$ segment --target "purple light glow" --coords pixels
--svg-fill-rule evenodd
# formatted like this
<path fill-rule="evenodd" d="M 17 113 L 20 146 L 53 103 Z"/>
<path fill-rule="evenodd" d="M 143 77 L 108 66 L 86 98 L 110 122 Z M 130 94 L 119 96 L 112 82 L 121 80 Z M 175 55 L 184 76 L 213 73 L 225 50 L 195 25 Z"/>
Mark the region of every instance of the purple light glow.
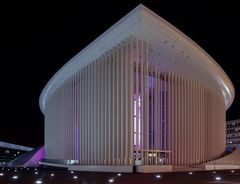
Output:
<path fill-rule="evenodd" d="M 141 142 L 141 136 L 140 138 L 141 134 L 141 99 L 139 94 L 138 100 L 138 104 L 137 105 L 136 99 L 136 95 L 134 95 L 134 147 L 136 147 L 137 145 L 140 150 Z M 137 144 L 137 124 L 138 126 L 138 146 Z M 137 115 L 137 110 L 138 112 L 138 118 Z"/>
<path fill-rule="evenodd" d="M 24 167 L 38 166 L 40 161 L 44 158 L 45 153 L 44 148 L 44 146 L 42 146 L 32 157 L 32 158 L 27 161 L 23 166 Z"/>

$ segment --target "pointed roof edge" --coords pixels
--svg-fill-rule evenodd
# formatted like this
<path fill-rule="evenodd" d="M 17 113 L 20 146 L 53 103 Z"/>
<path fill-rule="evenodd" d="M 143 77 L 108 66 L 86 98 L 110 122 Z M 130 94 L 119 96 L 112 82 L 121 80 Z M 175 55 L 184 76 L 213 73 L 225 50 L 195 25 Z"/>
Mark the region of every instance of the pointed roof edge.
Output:
<path fill-rule="evenodd" d="M 216 73 L 223 78 L 218 85 L 220 85 L 225 99 L 226 107 L 227 108 L 232 104 L 235 94 L 235 90 L 231 81 L 222 68 L 218 64 L 209 54 L 190 38 L 174 26 L 162 18 L 157 14 L 142 4 L 140 4 L 137 6 L 109 28 L 78 53 L 59 69 L 48 82 L 44 88 L 40 96 L 39 101 L 40 108 L 43 113 L 45 108 L 45 103 L 48 97 L 65 81 L 79 70 L 94 60 L 93 57 L 97 58 L 99 54 L 106 52 L 101 47 L 102 53 L 98 53 L 93 56 L 90 56 L 90 52 L 93 55 L 92 52 L 99 48 L 100 42 L 101 44 L 103 39 L 106 44 L 113 37 L 115 40 L 114 34 L 119 31 L 119 27 L 126 23 L 128 19 L 135 18 L 142 18 L 144 12 L 150 15 L 158 21 L 162 25 L 175 34 L 178 34 L 183 42 L 189 45 L 194 46 L 194 49 L 198 50 L 201 55 L 210 66 L 214 68 Z M 134 14 L 138 14 L 138 15 L 134 17 Z"/>

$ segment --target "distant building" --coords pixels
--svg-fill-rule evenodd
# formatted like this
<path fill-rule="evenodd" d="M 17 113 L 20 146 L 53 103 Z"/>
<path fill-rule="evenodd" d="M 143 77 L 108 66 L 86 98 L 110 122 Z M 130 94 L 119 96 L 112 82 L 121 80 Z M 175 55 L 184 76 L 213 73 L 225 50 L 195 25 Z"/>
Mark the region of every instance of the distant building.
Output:
<path fill-rule="evenodd" d="M 232 103 L 235 95 L 233 84 L 220 66 L 201 48 L 193 41 L 172 25 L 144 6 L 139 5 L 74 57 L 57 72 L 44 88 L 40 97 L 40 107 L 45 117 L 45 164 L 60 164 L 71 169 L 71 163 L 77 169 L 82 170 L 115 171 L 131 171 L 136 165 L 137 171 L 141 172 L 143 167 L 157 170 L 161 167 L 172 165 L 177 166 L 201 164 L 217 158 L 224 152 L 226 144 L 225 136 L 226 132 L 226 111 Z"/>
<path fill-rule="evenodd" d="M 3 142 L 0 141 L 0 166 L 6 165 L 9 162 L 15 159 L 25 153 L 33 150 L 33 148 L 19 145 Z"/>
<path fill-rule="evenodd" d="M 240 145 L 240 119 L 236 119 L 238 120 L 233 120 L 227 121 L 226 136 L 226 142 L 227 146 L 230 145 Z"/>

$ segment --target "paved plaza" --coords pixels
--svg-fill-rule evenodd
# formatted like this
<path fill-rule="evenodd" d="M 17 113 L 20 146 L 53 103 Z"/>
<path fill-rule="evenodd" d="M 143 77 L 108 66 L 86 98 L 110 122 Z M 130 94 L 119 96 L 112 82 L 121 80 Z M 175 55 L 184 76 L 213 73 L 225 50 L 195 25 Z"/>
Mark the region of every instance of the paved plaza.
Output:
<path fill-rule="evenodd" d="M 232 170 L 210 171 L 194 171 L 182 172 L 160 173 L 143 174 L 139 173 L 114 173 L 92 172 L 83 172 L 69 171 L 64 169 L 46 168 L 0 168 L 0 183 L 3 184 L 13 183 L 20 184 L 70 184 L 85 183 L 83 184 L 94 183 L 98 184 L 103 183 L 109 183 L 126 184 L 130 183 L 145 184 L 159 183 L 164 184 L 180 183 L 189 184 L 209 184 L 213 183 L 230 184 L 240 184 L 240 170 Z"/>

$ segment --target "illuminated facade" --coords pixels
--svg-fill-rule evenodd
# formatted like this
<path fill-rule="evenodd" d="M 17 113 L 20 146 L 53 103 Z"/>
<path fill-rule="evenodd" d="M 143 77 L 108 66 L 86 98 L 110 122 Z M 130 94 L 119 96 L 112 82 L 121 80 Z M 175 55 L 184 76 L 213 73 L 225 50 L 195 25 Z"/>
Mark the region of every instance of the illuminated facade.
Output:
<path fill-rule="evenodd" d="M 240 119 L 236 119 L 236 120 L 227 121 L 226 137 L 227 139 L 226 138 L 227 145 L 240 145 Z"/>
<path fill-rule="evenodd" d="M 200 164 L 212 160 L 225 151 L 225 111 L 231 104 L 234 98 L 234 88 L 228 77 L 216 62 L 202 49 L 188 37 L 146 7 L 139 5 L 74 57 L 56 73 L 45 87 L 40 97 L 40 107 L 45 117 L 45 162 L 60 163 L 73 163 L 80 168 L 87 170 L 93 165 L 96 171 L 112 166 L 119 168 L 131 168 L 135 164 L 141 172 L 141 166 L 165 166 L 172 165 L 176 166 Z"/>

